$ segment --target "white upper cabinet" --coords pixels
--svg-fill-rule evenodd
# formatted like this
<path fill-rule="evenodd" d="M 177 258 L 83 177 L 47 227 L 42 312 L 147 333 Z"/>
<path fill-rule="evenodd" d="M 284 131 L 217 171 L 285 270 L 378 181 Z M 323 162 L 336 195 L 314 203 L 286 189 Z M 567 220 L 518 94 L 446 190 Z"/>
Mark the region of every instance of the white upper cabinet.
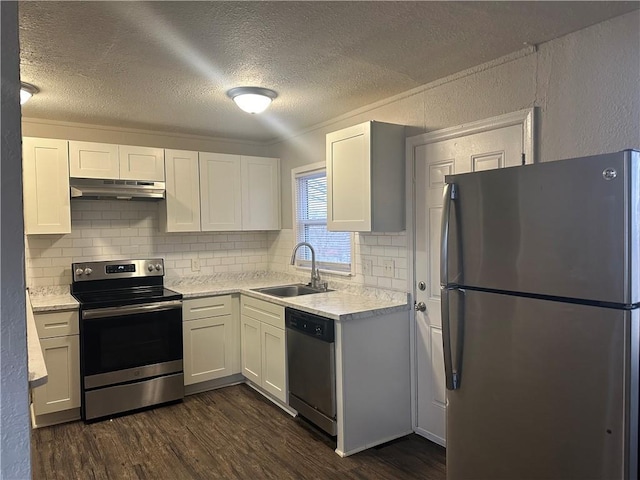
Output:
<path fill-rule="evenodd" d="M 328 134 L 326 138 L 327 196 L 327 229 L 333 231 L 378 232 L 397 232 L 405 229 L 405 170 L 404 147 L 405 143 L 404 126 L 371 121 Z"/>
<path fill-rule="evenodd" d="M 262 157 L 242 156 L 241 161 L 242 193 L 242 230 L 278 230 L 280 226 L 280 178 L 279 159 Z"/>
<path fill-rule="evenodd" d="M 118 145 L 91 142 L 69 141 L 69 172 L 71 177 L 107 179 L 114 179 L 119 178 L 120 170 L 118 152 Z"/>
<path fill-rule="evenodd" d="M 71 232 L 68 150 L 68 141 L 62 140 L 24 137 L 22 146 L 23 164 L 24 222 L 25 234 L 62 234 Z"/>
<path fill-rule="evenodd" d="M 196 232 L 201 230 L 200 213 L 200 192 L 198 152 L 175 150 L 165 150 L 165 164 L 166 192 L 164 204 L 160 210 L 160 220 L 163 230 L 167 232 Z"/>
<path fill-rule="evenodd" d="M 280 171 L 278 158 L 259 157 L 199 152 L 200 174 L 201 218 L 201 231 L 275 230 L 280 229 Z"/>
<path fill-rule="evenodd" d="M 127 180 L 165 181 L 164 156 L 164 150 L 160 148 L 129 146 L 119 145 L 120 179 Z"/>
<path fill-rule="evenodd" d="M 199 156 L 200 172 L 201 218 L 201 231 L 237 231 L 242 230 L 242 190 L 241 165 L 240 156 L 228 154 L 206 153 L 200 152 Z"/>
<path fill-rule="evenodd" d="M 81 178 L 134 180 L 149 181 L 164 181 L 165 177 L 164 166 L 164 150 L 160 148 L 130 146 L 89 142 L 69 141 L 69 160 L 70 176 Z"/>

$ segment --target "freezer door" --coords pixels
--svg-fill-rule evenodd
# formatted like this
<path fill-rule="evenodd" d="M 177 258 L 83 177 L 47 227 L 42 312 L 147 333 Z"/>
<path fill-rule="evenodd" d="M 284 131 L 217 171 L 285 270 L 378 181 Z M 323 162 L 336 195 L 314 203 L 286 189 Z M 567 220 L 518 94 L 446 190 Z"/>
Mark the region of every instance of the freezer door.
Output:
<path fill-rule="evenodd" d="M 638 311 L 618 310 L 466 290 L 450 292 L 451 318 L 456 330 L 465 332 L 457 338 L 463 342 L 460 384 L 457 390 L 447 391 L 447 479 L 609 479 L 637 478 L 638 401 Z"/>
<path fill-rule="evenodd" d="M 640 302 L 639 263 L 640 237 L 638 220 L 640 216 L 640 164 L 638 152 L 627 151 L 618 153 L 459 175 L 447 176 L 447 183 L 455 184 L 455 198 L 444 199 L 450 204 L 449 227 L 449 240 L 446 247 L 449 282 L 463 286 L 608 302 L 628 305 Z"/>

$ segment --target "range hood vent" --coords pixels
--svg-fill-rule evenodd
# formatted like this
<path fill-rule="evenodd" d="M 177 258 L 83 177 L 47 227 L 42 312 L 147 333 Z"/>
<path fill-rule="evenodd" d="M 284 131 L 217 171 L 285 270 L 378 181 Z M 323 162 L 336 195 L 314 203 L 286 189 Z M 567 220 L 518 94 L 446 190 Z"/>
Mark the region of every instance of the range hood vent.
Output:
<path fill-rule="evenodd" d="M 117 200 L 148 200 L 157 201 L 165 198 L 165 182 L 142 181 L 126 180 L 108 180 L 92 179 L 70 178 L 70 193 L 72 199 L 83 199 L 94 200 L 98 199 Z"/>

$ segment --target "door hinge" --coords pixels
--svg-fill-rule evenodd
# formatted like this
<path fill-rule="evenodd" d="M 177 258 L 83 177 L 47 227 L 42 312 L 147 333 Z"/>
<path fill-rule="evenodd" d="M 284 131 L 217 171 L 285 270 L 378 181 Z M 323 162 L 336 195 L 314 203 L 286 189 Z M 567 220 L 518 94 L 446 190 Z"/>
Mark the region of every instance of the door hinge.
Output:
<path fill-rule="evenodd" d="M 521 156 L 522 165 L 523 165 L 527 164 L 525 163 L 526 161 L 526 157 L 525 153 L 522 153 Z"/>

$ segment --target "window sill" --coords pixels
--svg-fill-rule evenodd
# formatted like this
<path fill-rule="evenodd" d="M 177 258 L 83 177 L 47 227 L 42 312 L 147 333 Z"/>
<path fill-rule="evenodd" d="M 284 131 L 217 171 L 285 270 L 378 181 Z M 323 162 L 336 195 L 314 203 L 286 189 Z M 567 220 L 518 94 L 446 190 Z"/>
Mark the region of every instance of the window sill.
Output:
<path fill-rule="evenodd" d="M 333 275 L 337 276 L 350 277 L 355 276 L 355 273 L 353 272 L 330 270 L 326 270 L 318 267 L 318 271 L 322 274 Z M 300 271 L 304 271 L 310 275 L 311 270 L 309 267 L 297 266 L 296 264 L 296 270 Z"/>

